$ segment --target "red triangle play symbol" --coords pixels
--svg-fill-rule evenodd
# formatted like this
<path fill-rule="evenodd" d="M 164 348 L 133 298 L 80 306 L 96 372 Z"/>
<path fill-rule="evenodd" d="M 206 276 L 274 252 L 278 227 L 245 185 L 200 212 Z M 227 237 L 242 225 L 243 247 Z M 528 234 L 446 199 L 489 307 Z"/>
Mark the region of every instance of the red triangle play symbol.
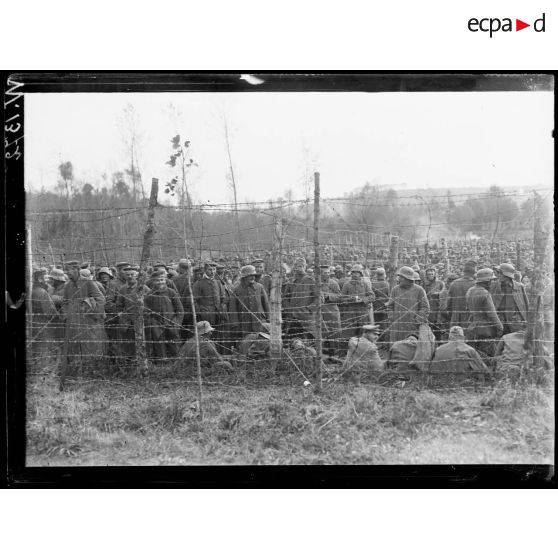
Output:
<path fill-rule="evenodd" d="M 530 24 L 524 22 L 518 19 L 516 19 L 516 31 L 519 31 L 526 28 L 530 26 Z"/>

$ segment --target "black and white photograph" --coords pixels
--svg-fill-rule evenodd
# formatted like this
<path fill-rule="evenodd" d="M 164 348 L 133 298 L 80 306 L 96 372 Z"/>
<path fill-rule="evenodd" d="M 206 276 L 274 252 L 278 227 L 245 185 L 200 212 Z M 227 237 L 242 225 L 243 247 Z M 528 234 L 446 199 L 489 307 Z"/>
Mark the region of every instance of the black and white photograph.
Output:
<path fill-rule="evenodd" d="M 118 74 L 107 77 L 37 74 L 15 76 L 8 83 L 5 150 L 23 165 L 21 192 L 25 207 L 22 284 L 8 283 L 6 293 L 7 320 L 25 313 L 24 354 L 18 357 L 18 373 L 25 376 L 25 467 L 73 467 L 271 465 L 554 465 L 554 77 L 547 74 L 271 74 L 258 72 L 174 76 Z M 18 144 L 15 103 L 23 107 L 24 144 Z"/>

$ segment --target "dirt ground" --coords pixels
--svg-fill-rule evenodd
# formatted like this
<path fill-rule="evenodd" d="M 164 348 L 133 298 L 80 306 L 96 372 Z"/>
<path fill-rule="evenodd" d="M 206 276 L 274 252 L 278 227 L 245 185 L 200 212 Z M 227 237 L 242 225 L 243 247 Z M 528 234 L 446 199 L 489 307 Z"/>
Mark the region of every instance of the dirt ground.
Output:
<path fill-rule="evenodd" d="M 345 380 L 327 381 L 321 394 L 303 384 L 304 378 L 292 372 L 273 372 L 256 366 L 242 375 L 223 371 L 204 371 L 203 417 L 200 421 L 196 378 L 193 371 L 168 368 L 151 369 L 147 378 L 115 377 L 109 370 L 69 380 L 65 390 L 60 393 L 55 370 L 45 369 L 28 374 L 27 392 L 27 466 L 49 466 L 276 464 L 553 464 L 554 416 L 553 382 L 525 380 L 516 385 L 505 379 L 498 382 L 454 381 L 439 385 L 416 380 L 387 387 L 365 382 L 358 384 Z"/>

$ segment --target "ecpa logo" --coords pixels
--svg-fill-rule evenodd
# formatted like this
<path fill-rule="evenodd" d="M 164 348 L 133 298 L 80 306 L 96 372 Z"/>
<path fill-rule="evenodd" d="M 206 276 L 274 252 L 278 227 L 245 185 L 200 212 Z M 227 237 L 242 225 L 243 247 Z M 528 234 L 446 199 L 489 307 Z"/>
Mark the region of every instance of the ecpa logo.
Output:
<path fill-rule="evenodd" d="M 514 32 L 512 18 L 484 18 L 480 19 L 472 18 L 468 22 L 468 29 L 472 32 L 488 32 L 491 39 L 495 32 Z M 535 20 L 532 26 L 535 32 L 545 32 L 545 13 L 543 13 L 541 17 Z M 528 27 L 532 25 L 519 19 L 515 19 L 515 32 L 520 31 Z"/>

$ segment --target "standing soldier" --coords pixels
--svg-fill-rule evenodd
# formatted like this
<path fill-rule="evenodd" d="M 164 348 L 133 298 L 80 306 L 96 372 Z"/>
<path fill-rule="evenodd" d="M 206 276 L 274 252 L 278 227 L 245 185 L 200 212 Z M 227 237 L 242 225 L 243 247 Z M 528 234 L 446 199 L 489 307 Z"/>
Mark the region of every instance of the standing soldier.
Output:
<path fill-rule="evenodd" d="M 272 279 L 270 275 L 265 272 L 265 265 L 263 260 L 258 258 L 253 261 L 251 265 L 253 265 L 256 271 L 256 275 L 255 278 L 257 282 L 263 285 L 269 299 L 272 283 Z"/>
<path fill-rule="evenodd" d="M 62 312 L 65 322 L 64 358 L 67 359 L 64 364 L 81 371 L 95 367 L 103 355 L 104 341 L 104 313 L 105 299 L 94 281 L 85 279 L 80 276 L 80 264 L 76 261 L 70 261 L 65 264 L 65 270 L 69 280 L 65 285 Z"/>
<path fill-rule="evenodd" d="M 54 303 L 48 292 L 48 286 L 46 282 L 46 277 L 47 269 L 41 268 L 32 272 L 33 280 L 31 292 L 31 307 L 32 315 L 27 318 L 31 321 L 31 338 L 30 342 L 32 359 L 34 363 L 39 363 L 44 364 L 44 360 L 51 352 L 53 342 L 54 322 L 58 314 Z"/>
<path fill-rule="evenodd" d="M 97 282 L 102 293 L 105 297 L 105 320 L 104 325 L 105 329 L 105 333 L 107 340 L 106 353 L 113 362 L 119 350 L 115 346 L 117 338 L 117 320 L 115 314 L 115 301 L 117 293 L 116 287 L 116 283 L 111 272 L 108 267 L 101 267 L 97 274 Z"/>
<path fill-rule="evenodd" d="M 290 319 L 291 318 L 293 327 L 298 327 L 306 337 L 315 338 L 315 318 L 317 303 L 317 297 L 315 280 L 306 273 L 306 260 L 303 258 L 296 258 L 293 269 L 294 275 L 291 281 L 287 286 L 286 291 L 287 305 Z"/>
<path fill-rule="evenodd" d="M 341 326 L 341 321 L 339 308 L 337 304 L 341 298 L 340 288 L 336 280 L 330 277 L 330 265 L 320 265 L 321 273 L 321 291 L 322 313 L 322 326 L 325 330 L 323 338 L 325 347 L 329 356 L 337 356 L 339 352 L 339 342 Z"/>
<path fill-rule="evenodd" d="M 342 323 L 346 339 L 360 335 L 360 328 L 364 325 L 372 323 L 373 317 L 373 308 L 372 304 L 375 298 L 370 283 L 363 280 L 363 267 L 356 263 L 351 270 L 351 279 L 344 284 L 341 290 L 342 300 L 346 305 L 345 311 L 342 317 Z"/>
<path fill-rule="evenodd" d="M 190 287 L 193 283 L 193 279 L 189 279 L 188 275 L 190 274 L 190 263 L 188 259 L 180 259 L 177 268 L 177 276 L 173 278 L 174 286 L 180 297 L 184 313 L 180 335 L 181 340 L 184 341 L 193 334 L 193 312 L 190 295 Z"/>
<path fill-rule="evenodd" d="M 240 282 L 234 289 L 230 301 L 230 321 L 232 330 L 235 333 L 237 344 L 250 333 L 257 333 L 261 331 L 261 324 L 269 322 L 269 315 L 270 309 L 267 295 L 263 286 L 255 281 L 255 270 L 254 266 L 249 265 L 241 267 Z"/>
<path fill-rule="evenodd" d="M 116 276 L 114 280 L 115 281 L 114 288 L 116 292 L 121 288 L 127 284 L 127 273 L 123 270 L 131 265 L 127 262 L 117 262 L 115 268 L 116 266 Z"/>
<path fill-rule="evenodd" d="M 454 281 L 458 278 L 456 274 L 451 273 L 447 276 L 444 288 L 440 293 L 439 296 L 438 322 L 440 329 L 440 336 L 441 340 L 448 340 L 450 317 L 447 308 L 448 292 L 449 288 Z"/>
<path fill-rule="evenodd" d="M 469 321 L 467 329 L 467 339 L 471 345 L 478 351 L 490 357 L 494 357 L 497 339 L 501 337 L 503 332 L 503 326 L 498 316 L 489 290 L 491 282 L 494 277 L 493 271 L 489 267 L 478 271 L 476 275 L 476 284 L 468 290 L 466 297 L 467 307 L 469 311 Z"/>
<path fill-rule="evenodd" d="M 460 326 L 465 330 L 468 325 L 468 320 L 469 314 L 466 301 L 466 293 L 475 283 L 474 277 L 476 269 L 476 263 L 473 261 L 467 261 L 464 266 L 463 271 L 463 275 L 452 283 L 448 291 L 447 306 L 447 311 L 450 316 L 450 327 L 455 326 Z"/>
<path fill-rule="evenodd" d="M 389 315 L 390 327 L 390 342 L 393 343 L 407 339 L 410 335 L 418 338 L 419 330 L 419 325 L 427 323 L 430 310 L 428 300 L 424 289 L 414 283 L 414 273 L 413 269 L 407 266 L 403 266 L 397 273 L 398 279 L 398 283 L 392 290 L 390 299 L 387 304 Z"/>
<path fill-rule="evenodd" d="M 383 334 L 387 327 L 387 309 L 386 305 L 390 297 L 390 291 L 389 284 L 386 279 L 386 272 L 384 268 L 378 267 L 375 272 L 375 280 L 370 283 L 375 297 L 374 304 L 374 323 L 379 326 L 379 339 L 383 341 Z"/>
<path fill-rule="evenodd" d="M 437 340 L 441 340 L 441 331 L 438 323 L 439 303 L 439 298 L 440 294 L 444 288 L 444 283 L 436 277 L 436 271 L 434 267 L 430 266 L 426 268 L 425 277 L 425 281 L 423 287 L 427 296 L 430 308 L 430 313 L 428 319 L 429 324 Z"/>
<path fill-rule="evenodd" d="M 336 265 L 335 268 L 334 272 L 335 278 L 337 281 L 339 285 L 340 289 L 342 289 L 344 283 L 350 279 L 344 271 L 342 266 L 340 265 Z"/>
<path fill-rule="evenodd" d="M 64 290 L 67 280 L 66 276 L 61 269 L 53 268 L 49 275 L 51 286 L 48 291 L 51 298 L 55 306 L 58 315 L 52 320 L 52 336 L 57 352 L 61 352 L 61 344 L 64 339 L 64 324 L 59 314 L 64 300 Z"/>
<path fill-rule="evenodd" d="M 150 353 L 156 364 L 160 364 L 164 359 L 176 357 L 178 353 L 177 342 L 179 338 L 178 329 L 182 324 L 183 310 L 178 293 L 173 289 L 167 288 L 165 273 L 156 270 L 151 276 L 153 288 L 151 292 L 145 296 L 144 300 L 146 315 L 146 330 L 148 334 Z"/>
<path fill-rule="evenodd" d="M 206 262 L 204 265 L 204 272 L 202 277 L 193 285 L 193 293 L 195 301 L 196 313 L 198 321 L 207 321 L 215 328 L 215 341 L 220 345 L 223 336 L 222 325 L 225 321 L 226 313 L 224 309 L 225 296 L 220 284 L 215 278 L 216 266 L 215 262 Z"/>
<path fill-rule="evenodd" d="M 492 292 L 492 296 L 494 304 L 503 327 L 503 335 L 526 330 L 527 322 L 527 313 L 529 309 L 529 304 L 524 285 L 514 279 L 515 270 L 512 264 L 504 263 L 500 265 L 500 275 L 499 280 L 493 285 Z"/>
<path fill-rule="evenodd" d="M 216 268 L 216 281 L 219 288 L 221 304 L 221 332 L 222 350 L 224 354 L 230 354 L 233 343 L 229 312 L 231 295 L 233 291 L 232 284 L 230 281 L 230 274 L 223 263 L 219 263 Z"/>
<path fill-rule="evenodd" d="M 112 356 L 115 361 L 120 361 L 125 367 L 134 363 L 136 355 L 135 346 L 135 330 L 134 323 L 138 312 L 137 303 L 137 297 L 136 293 L 138 280 L 138 272 L 133 268 L 129 266 L 122 269 L 122 273 L 125 274 L 127 282 L 125 286 L 120 287 L 110 305 L 111 321 L 110 330 L 115 330 L 117 327 L 118 335 L 111 337 L 113 344 L 118 343 L 118 347 L 112 350 Z M 142 291 L 144 296 L 151 291 L 145 284 Z"/>

